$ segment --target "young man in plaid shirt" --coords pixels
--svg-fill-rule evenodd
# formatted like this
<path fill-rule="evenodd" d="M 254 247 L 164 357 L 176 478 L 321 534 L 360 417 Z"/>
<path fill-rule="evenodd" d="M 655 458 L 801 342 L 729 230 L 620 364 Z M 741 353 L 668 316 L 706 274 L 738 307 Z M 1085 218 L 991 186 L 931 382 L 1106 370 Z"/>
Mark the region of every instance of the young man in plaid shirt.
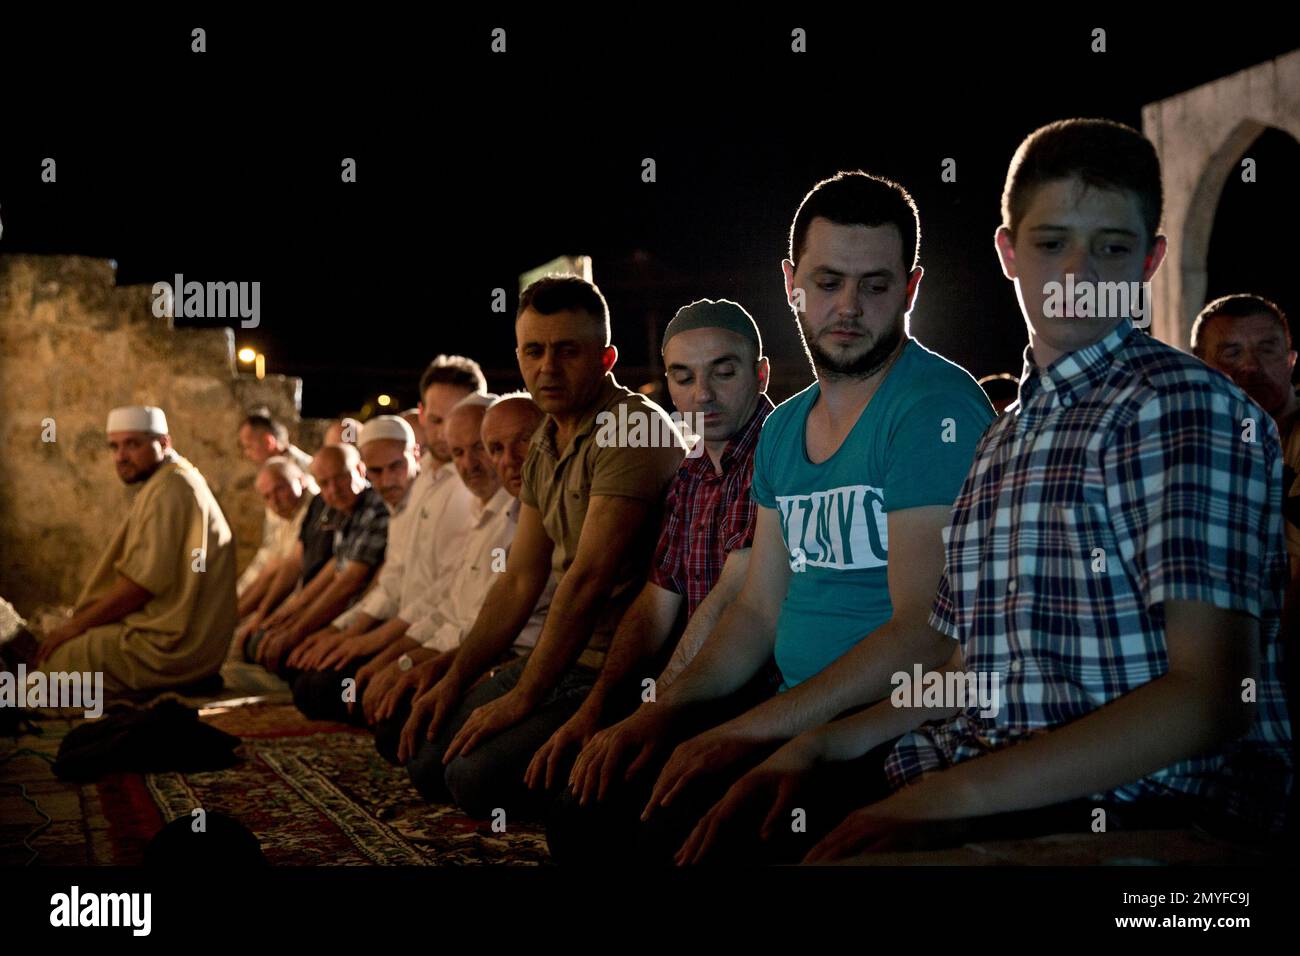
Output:
<path fill-rule="evenodd" d="M 1128 127 L 1102 120 L 1069 120 L 1045 126 L 1024 140 L 1009 169 L 996 245 L 1006 275 L 1014 281 L 1030 335 L 1017 401 L 984 435 L 946 531 L 947 557 L 930 624 L 959 643 L 951 667 L 999 675 L 1004 691 L 996 714 L 981 717 L 978 707 L 892 708 L 889 702 L 806 734 L 738 784 L 687 846 L 695 860 L 722 818 L 775 783 L 777 816 L 810 768 L 824 760 L 846 760 L 913 727 L 886 761 L 893 794 L 850 815 L 809 853 L 808 860 L 823 861 L 874 850 L 943 845 L 979 838 L 1092 828 L 1105 808 L 1109 828 L 1205 824 L 1240 835 L 1279 832 L 1291 783 L 1290 724 L 1280 679 L 1279 607 L 1286 576 L 1281 510 L 1281 458 L 1276 428 L 1267 414 L 1221 374 L 1137 329 L 1131 317 L 1054 306 L 1055 283 L 1145 282 L 1158 269 L 1167 243 L 1157 234 L 1162 200 L 1158 159 L 1150 142 Z"/>

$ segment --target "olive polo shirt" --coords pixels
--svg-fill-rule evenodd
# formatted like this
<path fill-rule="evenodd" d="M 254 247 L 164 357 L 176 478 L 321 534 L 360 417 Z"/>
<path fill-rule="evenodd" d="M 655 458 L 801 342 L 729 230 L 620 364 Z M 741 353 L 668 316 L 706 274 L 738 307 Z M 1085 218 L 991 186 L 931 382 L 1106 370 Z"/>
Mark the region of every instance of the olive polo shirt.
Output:
<path fill-rule="evenodd" d="M 552 555 L 553 573 L 558 581 L 567 572 L 575 557 L 589 501 L 592 496 L 616 496 L 644 500 L 652 504 L 630 548 L 617 569 L 614 585 L 578 664 L 599 669 L 624 611 L 644 585 L 655 550 L 664 495 L 684 457 L 685 447 L 679 431 L 659 405 L 619 384 L 608 372 L 600 392 L 569 445 L 563 450 L 556 448 L 557 421 L 548 414 L 533 436 L 523 470 L 521 501 L 539 511 L 545 531 L 554 545 Z"/>

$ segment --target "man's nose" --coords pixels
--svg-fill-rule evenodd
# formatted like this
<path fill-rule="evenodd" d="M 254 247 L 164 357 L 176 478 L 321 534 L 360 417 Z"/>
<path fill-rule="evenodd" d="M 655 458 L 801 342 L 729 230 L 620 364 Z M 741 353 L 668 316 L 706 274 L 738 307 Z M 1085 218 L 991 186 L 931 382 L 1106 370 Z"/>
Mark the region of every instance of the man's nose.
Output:
<path fill-rule="evenodd" d="M 1076 283 L 1083 282 L 1096 282 L 1096 275 L 1091 252 L 1086 246 L 1081 245 L 1073 247 L 1067 251 L 1065 262 L 1065 274 L 1072 274 Z"/>
<path fill-rule="evenodd" d="M 835 311 L 842 316 L 856 317 L 862 313 L 860 290 L 857 283 L 845 282 L 835 300 Z"/>

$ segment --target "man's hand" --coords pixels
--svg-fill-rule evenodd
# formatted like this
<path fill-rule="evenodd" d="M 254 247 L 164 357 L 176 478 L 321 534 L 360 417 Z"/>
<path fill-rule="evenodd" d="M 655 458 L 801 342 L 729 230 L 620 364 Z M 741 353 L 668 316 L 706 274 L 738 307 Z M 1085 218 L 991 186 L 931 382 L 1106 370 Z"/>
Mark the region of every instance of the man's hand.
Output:
<path fill-rule="evenodd" d="M 84 630 L 77 626 L 71 621 L 67 621 L 46 632 L 37 649 L 35 664 L 40 667 L 50 655 L 52 651 L 60 645 L 80 635 Z"/>
<path fill-rule="evenodd" d="M 595 734 L 579 755 L 570 774 L 569 783 L 580 804 L 586 806 L 590 800 L 603 801 L 623 762 L 630 756 L 631 761 L 622 777 L 623 781 L 632 780 L 667 743 L 670 713 L 662 704 L 643 704 L 636 712 L 622 721 Z"/>
<path fill-rule="evenodd" d="M 516 687 L 503 695 L 474 710 L 465 724 L 452 740 L 443 758 L 443 763 L 448 764 L 458 756 L 470 754 L 479 744 L 489 740 L 508 728 L 517 724 L 531 714 L 535 708 L 535 702 L 529 699 Z"/>
<path fill-rule="evenodd" d="M 557 730 L 534 756 L 525 774 L 525 783 L 531 789 L 541 788 L 550 790 L 554 783 L 556 772 L 571 750 L 580 750 L 587 745 L 599 728 L 599 714 L 597 708 L 587 706 L 588 698 L 576 713 Z"/>
<path fill-rule="evenodd" d="M 285 657 L 305 638 L 297 628 L 287 627 L 274 630 L 265 636 L 260 646 L 262 663 L 270 671 L 278 673 L 285 662 Z"/>
<path fill-rule="evenodd" d="M 700 864 L 723 831 L 739 814 L 768 807 L 768 811 L 759 829 L 761 839 L 770 840 L 776 825 L 788 818 L 797 796 L 822 757 L 820 749 L 810 737 L 800 736 L 784 745 L 761 764 L 742 776 L 702 818 L 676 855 L 678 865 Z"/>
<path fill-rule="evenodd" d="M 364 716 L 368 723 L 373 723 L 371 716 L 373 708 L 364 691 L 391 666 L 396 670 L 396 661 L 391 661 L 386 664 L 381 664 L 376 657 L 359 668 L 355 677 L 356 681 L 356 698 L 348 704 L 349 713 L 355 713 L 357 701 L 361 701 Z"/>
<path fill-rule="evenodd" d="M 942 848 L 960 845 L 969 823 L 961 819 L 921 819 L 892 814 L 879 803 L 853 812 L 805 856 L 804 863 L 829 863 L 865 853 L 911 851 Z"/>
<path fill-rule="evenodd" d="M 369 655 L 382 647 L 382 634 L 378 647 L 374 638 L 367 634 L 346 636 L 334 645 L 332 650 L 324 654 L 319 665 L 319 669 L 324 670 L 341 669 L 347 666 L 351 661 Z"/>
<path fill-rule="evenodd" d="M 420 743 L 420 730 L 427 720 L 427 728 L 424 733 L 424 739 L 430 742 L 434 740 L 440 728 L 455 709 L 462 697 L 461 687 L 445 677 L 413 700 L 411 714 L 404 726 L 398 752 L 399 763 L 404 763 L 414 755 Z"/>
<path fill-rule="evenodd" d="M 337 628 L 330 626 L 314 633 L 298 644 L 286 659 L 287 666 L 304 670 L 317 668 L 321 659 L 342 639 L 342 632 Z"/>
<path fill-rule="evenodd" d="M 675 749 L 661 772 L 641 818 L 646 821 L 660 806 L 668 806 L 697 777 L 727 769 L 753 754 L 764 745 L 763 741 L 743 737 L 716 727 L 682 743 Z"/>

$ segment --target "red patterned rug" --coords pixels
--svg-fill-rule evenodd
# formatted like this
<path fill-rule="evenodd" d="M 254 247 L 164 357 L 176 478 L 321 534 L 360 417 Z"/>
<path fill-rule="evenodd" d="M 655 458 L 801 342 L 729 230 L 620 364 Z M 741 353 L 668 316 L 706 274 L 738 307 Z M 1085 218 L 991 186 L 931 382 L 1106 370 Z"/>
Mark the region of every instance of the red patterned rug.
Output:
<path fill-rule="evenodd" d="M 255 704 L 203 713 L 206 722 L 242 738 L 241 763 L 227 770 L 195 773 L 115 774 L 89 785 L 64 784 L 54 778 L 45 759 L 28 754 L 9 759 L 0 769 L 0 780 L 20 785 L 54 821 L 29 841 L 41 864 L 138 864 L 150 839 L 167 822 L 199 808 L 226 813 L 254 832 L 272 865 L 450 865 L 475 863 L 544 864 L 548 859 L 542 828 L 507 822 L 507 832 L 494 834 L 489 823 L 476 822 L 449 805 L 424 804 L 402 768 L 390 767 L 375 750 L 371 734 L 340 724 L 305 721 L 291 704 Z M 21 842 L 42 819 L 8 786 L 0 794 L 4 820 L 0 828 L 0 863 L 22 864 L 32 855 Z M 41 721 L 43 735 L 19 737 L 18 746 L 53 756 L 73 721 Z"/>

